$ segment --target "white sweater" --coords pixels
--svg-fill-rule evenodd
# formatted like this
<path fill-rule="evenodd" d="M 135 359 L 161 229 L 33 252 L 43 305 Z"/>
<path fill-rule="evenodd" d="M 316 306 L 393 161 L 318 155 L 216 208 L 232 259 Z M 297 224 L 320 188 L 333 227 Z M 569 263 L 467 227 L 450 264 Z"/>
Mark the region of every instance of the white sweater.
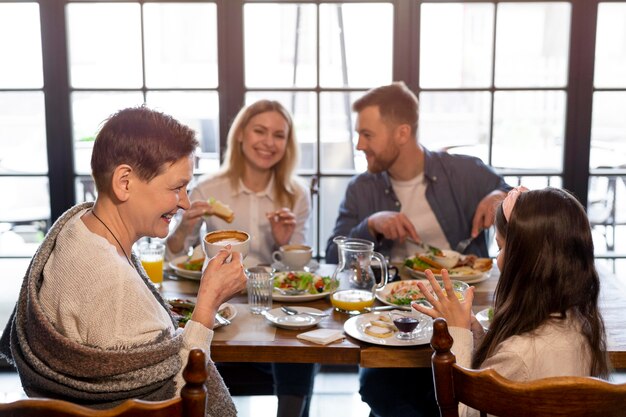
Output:
<path fill-rule="evenodd" d="M 39 294 L 40 302 L 46 315 L 61 334 L 82 344 L 106 349 L 132 347 L 152 340 L 166 330 L 172 335 L 176 331 L 167 312 L 159 303 L 132 266 L 118 255 L 116 248 L 102 237 L 91 232 L 80 219 L 87 211 L 81 211 L 71 219 L 59 233 L 56 246 L 44 268 L 44 279 Z M 209 359 L 213 331 L 196 322 L 189 321 L 184 329 L 183 347 L 179 353 L 182 363 L 186 364 L 190 349 L 196 347 L 204 349 Z M 177 394 L 184 383 L 181 369 L 176 377 Z"/>

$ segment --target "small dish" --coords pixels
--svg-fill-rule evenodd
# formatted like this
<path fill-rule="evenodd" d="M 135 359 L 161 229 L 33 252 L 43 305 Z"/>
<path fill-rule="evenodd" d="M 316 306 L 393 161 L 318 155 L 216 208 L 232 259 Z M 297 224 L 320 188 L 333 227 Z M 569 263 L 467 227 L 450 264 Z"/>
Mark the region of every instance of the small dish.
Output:
<path fill-rule="evenodd" d="M 489 329 L 490 325 L 489 310 L 492 308 L 487 308 L 480 311 L 476 314 L 476 318 L 478 321 L 486 331 Z"/>
<path fill-rule="evenodd" d="M 277 327 L 294 330 L 298 330 L 310 328 L 316 326 L 324 317 L 316 317 L 305 314 L 289 315 L 282 311 L 280 308 L 275 308 L 263 313 L 264 318 Z M 293 309 L 302 312 L 309 312 L 323 314 L 323 311 L 314 308 L 301 306 L 294 306 Z"/>

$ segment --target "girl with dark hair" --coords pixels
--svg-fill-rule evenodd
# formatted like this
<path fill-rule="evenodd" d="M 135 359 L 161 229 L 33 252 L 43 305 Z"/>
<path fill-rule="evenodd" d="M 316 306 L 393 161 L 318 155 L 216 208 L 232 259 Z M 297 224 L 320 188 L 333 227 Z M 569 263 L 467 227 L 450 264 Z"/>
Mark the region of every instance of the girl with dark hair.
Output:
<path fill-rule="evenodd" d="M 606 339 L 603 321 L 598 306 L 600 283 L 594 263 L 593 244 L 589 222 L 581 204 L 568 192 L 553 188 L 530 191 L 523 187 L 512 189 L 496 212 L 496 240 L 500 250 L 496 261 L 501 272 L 495 294 L 494 315 L 486 334 L 471 312 L 474 294 L 472 286 L 466 293 L 463 301 L 459 301 L 454 294 L 447 271 L 442 271 L 446 295 L 437 284 L 432 273 L 427 270 L 427 277 L 431 283 L 436 297 L 423 285 L 418 284 L 433 308 L 415 305 L 415 309 L 434 318 L 443 317 L 447 320 L 454 343 L 452 348 L 460 365 L 475 368 L 492 368 L 510 380 L 523 381 L 556 376 L 590 376 L 608 378 L 610 365 L 606 351 Z M 465 408 L 466 415 L 473 415 L 474 410 Z M 479 341 L 474 352 L 474 341 Z"/>

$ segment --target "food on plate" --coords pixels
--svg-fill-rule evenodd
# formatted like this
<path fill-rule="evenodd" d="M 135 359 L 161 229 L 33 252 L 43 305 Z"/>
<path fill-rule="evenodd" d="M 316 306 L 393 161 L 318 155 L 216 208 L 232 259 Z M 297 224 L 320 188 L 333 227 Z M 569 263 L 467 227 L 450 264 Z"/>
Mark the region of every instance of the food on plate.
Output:
<path fill-rule="evenodd" d="M 374 337 L 381 338 L 386 338 L 394 334 L 396 329 L 389 318 L 386 316 L 380 316 L 373 320 L 368 323 L 364 328 L 364 332 L 369 335 Z"/>
<path fill-rule="evenodd" d="M 192 255 L 188 257 L 185 261 L 176 264 L 177 267 L 185 270 L 194 271 L 201 271 L 204 263 L 205 257 L 203 250 L 201 245 L 199 245 L 194 248 Z"/>
<path fill-rule="evenodd" d="M 212 205 L 213 214 L 222 219 L 228 223 L 232 223 L 234 219 L 234 213 L 232 209 L 227 205 L 220 201 L 214 198 L 211 198 L 207 201 Z"/>
<path fill-rule="evenodd" d="M 185 299 L 169 299 L 167 301 L 171 308 L 174 318 L 178 321 L 179 327 L 185 327 L 186 323 L 190 320 L 194 310 L 195 306 L 195 302 L 191 300 Z M 221 306 L 220 310 L 218 310 L 218 314 L 227 319 L 233 316 L 233 312 L 229 310 L 232 308 L 226 304 Z"/>
<path fill-rule="evenodd" d="M 401 281 L 394 285 L 385 298 L 385 301 L 397 305 L 410 305 L 412 301 L 420 300 L 425 298 L 423 294 L 417 286 L 417 280 L 404 280 L 406 281 Z M 431 288 L 429 282 L 422 281 L 427 288 Z"/>
<path fill-rule="evenodd" d="M 324 277 L 311 273 L 303 271 L 290 271 L 286 272 L 277 273 L 274 279 L 274 287 L 283 289 L 284 290 L 306 290 L 305 294 L 317 294 L 331 291 L 333 287 L 331 277 Z"/>
<path fill-rule="evenodd" d="M 490 270 L 494 264 L 492 258 L 479 258 L 475 255 L 460 256 L 454 267 L 448 269 L 449 276 L 465 276 L 481 274 Z M 409 268 L 415 271 L 423 272 L 428 268 L 435 274 L 440 274 L 444 266 L 435 260 L 433 256 L 426 253 L 416 253 L 413 257 L 407 258 L 404 263 L 405 267 Z"/>

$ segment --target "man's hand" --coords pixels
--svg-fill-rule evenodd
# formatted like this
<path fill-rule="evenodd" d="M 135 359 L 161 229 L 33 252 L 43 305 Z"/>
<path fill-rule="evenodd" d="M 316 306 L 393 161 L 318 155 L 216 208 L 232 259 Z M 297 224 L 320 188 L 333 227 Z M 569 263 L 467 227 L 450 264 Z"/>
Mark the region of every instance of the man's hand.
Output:
<path fill-rule="evenodd" d="M 495 213 L 497 205 L 506 197 L 505 191 L 495 190 L 483 198 L 477 206 L 476 209 L 472 224 L 472 228 L 471 237 L 474 238 L 484 229 L 486 229 L 493 225 L 495 221 Z"/>
<path fill-rule="evenodd" d="M 391 211 L 382 211 L 371 215 L 368 219 L 368 227 L 372 236 L 382 235 L 385 239 L 397 240 L 403 243 L 407 238 L 411 238 L 414 242 L 420 242 L 421 240 L 415 228 L 406 215 L 402 213 Z"/>

